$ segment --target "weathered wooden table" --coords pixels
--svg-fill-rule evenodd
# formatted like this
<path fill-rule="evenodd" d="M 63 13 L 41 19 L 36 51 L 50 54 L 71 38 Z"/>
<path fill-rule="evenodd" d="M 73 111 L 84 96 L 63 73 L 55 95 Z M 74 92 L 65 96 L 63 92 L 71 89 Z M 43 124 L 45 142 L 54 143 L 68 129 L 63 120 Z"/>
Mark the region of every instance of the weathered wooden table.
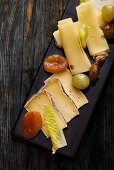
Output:
<path fill-rule="evenodd" d="M 58 21 L 61 17 L 64 10 L 67 4 L 68 0 L 55 0 L 51 1 L 47 0 L 32 0 L 28 2 L 28 0 L 0 0 L 0 170 L 47 170 L 109 170 L 114 170 L 114 98 L 114 63 L 111 70 L 106 83 L 104 87 L 96 108 L 91 119 L 81 143 L 77 153 L 73 160 L 63 157 L 50 155 L 47 151 L 42 149 L 33 147 L 11 139 L 11 130 L 19 113 L 25 99 L 33 82 L 39 66 L 47 48 L 52 36 L 52 34 L 56 27 Z M 30 8 L 33 9 L 31 14 Z M 31 30 L 29 29 L 31 24 Z"/>

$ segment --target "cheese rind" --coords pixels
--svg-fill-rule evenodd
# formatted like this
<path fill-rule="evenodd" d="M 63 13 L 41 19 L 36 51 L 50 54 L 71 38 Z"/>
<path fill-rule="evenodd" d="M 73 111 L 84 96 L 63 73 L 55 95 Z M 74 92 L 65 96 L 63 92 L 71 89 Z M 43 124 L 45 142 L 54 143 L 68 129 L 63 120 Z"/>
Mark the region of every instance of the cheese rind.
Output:
<path fill-rule="evenodd" d="M 61 83 L 62 84 L 64 89 L 66 93 L 73 101 L 76 105 L 78 109 L 82 106 L 88 103 L 88 101 L 86 97 L 80 90 L 75 88 L 72 84 L 72 76 L 69 70 L 68 69 L 62 72 L 58 73 L 56 73 L 54 74 L 44 81 L 45 85 L 46 84 L 50 81 L 55 78 L 59 79 Z"/>
<path fill-rule="evenodd" d="M 66 57 L 68 61 L 68 62 L 72 75 L 79 73 L 81 73 L 86 72 L 90 70 L 91 64 L 86 54 L 82 48 L 80 42 L 79 44 L 79 39 L 77 33 L 76 34 L 75 24 L 77 23 L 71 23 L 69 24 L 64 25 L 60 26 L 59 27 L 59 28 L 62 44 Z"/>
<path fill-rule="evenodd" d="M 78 19 L 81 24 L 87 24 L 89 27 L 89 33 L 87 41 L 87 46 L 90 53 L 90 55 L 95 56 L 97 56 L 97 54 L 103 51 L 108 51 L 109 49 L 108 43 L 107 42 L 105 38 L 104 39 L 104 34 L 102 30 L 99 27 L 98 20 L 96 14 L 96 12 L 91 2 L 86 2 L 81 4 L 77 7 L 76 8 L 78 16 Z"/>
<path fill-rule="evenodd" d="M 53 104 L 53 101 L 51 97 L 47 91 L 46 90 L 42 90 L 44 91 L 41 91 L 33 96 L 32 97 L 26 104 L 24 107 L 28 112 L 35 111 L 40 112 L 40 113 L 43 119 L 43 108 L 45 104 L 47 104 L 53 112 L 55 116 L 57 122 L 59 126 L 63 129 L 66 127 L 67 127 L 67 125 L 64 119 L 60 113 L 56 110 Z M 45 125 L 46 124 L 43 124 L 41 130 L 42 128 L 42 130 L 47 137 L 49 137 L 49 134 L 47 129 Z"/>
<path fill-rule="evenodd" d="M 76 106 L 70 97 L 63 92 L 63 88 L 64 88 L 60 82 L 59 79 L 55 79 L 57 78 L 53 79 L 40 89 L 43 90 L 41 89 L 46 89 L 51 96 L 57 108 L 60 112 L 64 118 L 66 122 L 67 123 L 76 116 L 80 114 L 79 113 L 78 110 Z"/>

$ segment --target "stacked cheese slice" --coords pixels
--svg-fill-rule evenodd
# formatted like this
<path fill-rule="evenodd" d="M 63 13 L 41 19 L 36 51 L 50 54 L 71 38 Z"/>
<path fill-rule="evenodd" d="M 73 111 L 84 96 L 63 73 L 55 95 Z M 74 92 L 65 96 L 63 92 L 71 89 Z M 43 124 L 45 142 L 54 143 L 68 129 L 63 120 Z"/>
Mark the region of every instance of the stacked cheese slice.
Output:
<path fill-rule="evenodd" d="M 53 113 L 57 124 L 59 128 L 59 132 L 61 132 L 61 138 L 59 137 L 60 140 L 57 142 L 63 141 L 63 143 L 61 145 L 57 146 L 57 149 L 62 147 L 66 146 L 66 141 L 63 133 L 62 130 L 67 127 L 67 123 L 72 120 L 75 116 L 79 115 L 79 113 L 77 107 L 79 108 L 85 104 L 89 102 L 88 101 L 84 95 L 80 90 L 74 88 L 72 84 L 72 76 L 69 70 L 65 70 L 65 71 L 58 73 L 53 74 L 53 75 L 46 80 L 44 81 L 45 85 L 40 89 L 38 93 L 31 97 L 29 101 L 26 103 L 25 108 L 28 111 L 36 111 L 41 113 L 43 119 L 44 108 L 45 104 L 50 111 L 51 109 L 51 114 Z M 46 136 L 47 138 L 50 137 L 49 126 L 47 127 L 45 123 L 47 121 L 43 121 L 42 131 Z M 51 127 L 51 131 L 53 131 L 52 129 Z M 56 148 L 54 147 L 53 147 L 54 149 Z M 54 152 L 55 153 L 56 149 Z"/>
<path fill-rule="evenodd" d="M 58 26 L 59 30 L 55 31 L 53 34 L 55 38 L 56 42 L 56 43 L 59 47 L 63 47 L 66 57 L 68 61 L 69 67 L 71 71 L 72 75 L 79 73 L 81 73 L 86 72 L 90 70 L 91 64 L 84 50 L 83 49 L 79 39 L 78 34 L 80 26 L 79 22 L 73 22 L 71 18 L 67 18 L 69 19 L 65 19 L 58 22 Z"/>
<path fill-rule="evenodd" d="M 60 33 L 60 31 L 58 30 L 54 32 L 53 35 L 54 36 L 56 45 L 60 48 L 62 48 L 62 43 Z M 73 23 L 72 19 L 70 18 L 69 18 L 62 20 L 58 21 L 58 26 L 62 26 L 61 25 Z"/>
<path fill-rule="evenodd" d="M 51 80 L 55 78 L 59 79 L 59 80 L 61 83 L 64 89 L 64 90 L 66 93 L 73 101 L 77 107 L 78 109 L 84 105 L 88 103 L 88 101 L 84 94 L 78 89 L 75 88 L 72 84 L 72 77 L 71 73 L 68 69 L 62 72 L 56 73 L 54 74 L 46 80 L 43 82 L 46 84 L 51 81 Z"/>
<path fill-rule="evenodd" d="M 67 123 L 73 118 L 77 115 L 79 114 L 77 109 L 76 108 L 76 107 L 71 98 L 67 96 L 67 93 L 66 95 L 64 91 L 63 93 L 63 89 L 64 89 L 62 85 L 59 80 L 55 78 L 56 79 L 53 79 L 45 85 L 42 89 L 44 89 L 48 91 L 51 96 L 53 100 L 55 105 L 57 108 L 61 113 L 64 118 L 66 123 Z"/>
<path fill-rule="evenodd" d="M 25 108 L 28 112 L 35 111 L 39 112 L 42 116 L 43 118 L 43 107 L 46 103 L 48 105 L 53 112 L 55 116 L 57 122 L 58 122 L 62 129 L 66 128 L 67 126 L 67 125 L 63 117 L 59 111 L 57 110 L 56 109 L 53 104 L 54 102 L 49 93 L 45 90 L 39 92 L 33 96 L 32 97 L 26 104 L 24 107 L 25 107 Z M 47 137 L 49 137 L 49 134 L 45 124 L 42 125 L 42 130 L 46 136 Z"/>
<path fill-rule="evenodd" d="M 106 56 L 107 56 L 109 51 L 109 47 L 107 42 L 104 36 L 104 35 L 103 31 L 99 28 L 98 20 L 96 14 L 96 12 L 92 3 L 90 2 L 85 2 L 87 3 L 82 3 L 77 7 L 76 8 L 78 16 L 78 21 L 79 19 L 80 24 L 87 24 L 89 27 L 89 35 L 87 41 L 87 46 L 90 53 L 93 57 L 100 55 L 102 55 L 102 54 Z"/>
<path fill-rule="evenodd" d="M 87 40 L 87 45 L 90 55 L 94 56 L 93 57 L 93 58 L 99 55 L 101 55 L 108 56 L 109 48 L 108 44 L 104 36 L 104 34 L 102 30 L 99 28 L 102 27 L 104 24 L 101 15 L 94 7 L 92 3 L 93 2 L 85 2 L 87 3 L 82 3 L 77 7 L 76 8 L 78 16 L 78 22 L 73 23 L 72 19 L 70 18 L 65 19 L 58 22 L 58 26 L 59 30 L 58 30 L 53 33 L 56 43 L 59 48 L 63 48 L 67 57 L 72 74 L 76 74 L 76 73 L 89 71 L 90 65 L 88 61 L 87 62 L 87 57 L 85 53 L 82 48 L 81 44 L 76 41 L 80 41 L 78 37 L 79 31 L 81 27 L 83 24 L 87 24 L 89 28 L 89 34 Z M 80 68 L 77 68 L 76 64 L 72 64 L 74 63 L 74 60 L 80 67 Z M 83 63 L 80 66 L 80 61 L 81 63 L 83 59 Z M 81 47 L 81 52 L 83 53 L 83 56 L 80 52 L 80 49 Z M 77 59 L 77 56 L 80 56 L 79 59 Z M 79 49 L 79 43 L 81 45 Z M 73 52 L 70 52 L 70 48 L 71 50 Z M 82 66 L 83 66 L 83 68 L 82 70 L 81 67 Z M 74 40 L 75 42 L 75 47 L 74 44 Z M 77 34 L 77 38 L 76 36 Z M 85 69 L 84 67 L 85 65 Z"/>

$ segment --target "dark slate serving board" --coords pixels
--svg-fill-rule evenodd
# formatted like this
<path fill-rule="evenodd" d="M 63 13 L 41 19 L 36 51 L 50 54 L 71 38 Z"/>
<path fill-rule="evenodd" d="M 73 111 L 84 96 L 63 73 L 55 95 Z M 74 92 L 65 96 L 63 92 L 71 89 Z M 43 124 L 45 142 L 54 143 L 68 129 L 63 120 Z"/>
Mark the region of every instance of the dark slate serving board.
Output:
<path fill-rule="evenodd" d="M 72 157 L 74 156 L 77 150 L 80 143 L 82 137 L 89 121 L 94 109 L 96 105 L 100 95 L 105 82 L 114 60 L 114 43 L 113 41 L 109 41 L 110 51 L 109 55 L 106 60 L 105 64 L 102 67 L 100 71 L 100 78 L 94 86 L 90 86 L 88 90 L 84 91 L 84 93 L 88 99 L 90 103 L 84 106 L 79 109 L 80 114 L 79 116 L 74 118 L 71 122 L 68 123 L 68 128 L 64 129 L 64 133 L 66 138 L 67 144 L 67 146 L 58 150 L 56 154 L 60 154 L 65 156 Z M 51 143 L 50 139 L 47 139 L 41 131 L 34 139 L 28 140 L 22 137 L 20 130 L 21 122 L 22 124 L 22 119 L 26 111 L 23 107 L 12 130 L 12 136 L 17 139 L 23 142 L 24 142 L 38 146 L 42 147 L 51 151 Z M 34 83 L 32 87 L 29 95 L 26 101 L 34 94 L 44 85 L 43 81 L 49 77 L 51 75 L 44 71 L 43 66 L 43 60 L 39 69 Z M 64 13 L 62 19 L 70 17 L 74 20 L 72 21 L 77 21 L 76 8 L 75 8 L 78 4 L 79 6 L 79 1 L 70 0 Z M 44 57 L 44 59 L 48 56 L 53 54 L 57 54 L 64 55 L 64 54 L 63 50 L 57 48 L 54 43 L 54 42 L 53 38 L 48 48 Z M 90 61 L 92 61 L 92 59 L 88 54 Z"/>

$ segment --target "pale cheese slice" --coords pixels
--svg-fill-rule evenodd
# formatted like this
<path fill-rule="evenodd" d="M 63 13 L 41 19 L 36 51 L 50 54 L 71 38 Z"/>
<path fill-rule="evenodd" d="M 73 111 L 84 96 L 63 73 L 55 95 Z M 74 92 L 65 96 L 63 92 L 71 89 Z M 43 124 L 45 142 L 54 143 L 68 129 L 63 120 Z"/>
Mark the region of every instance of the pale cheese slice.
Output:
<path fill-rule="evenodd" d="M 105 57 L 109 56 L 108 55 L 108 51 L 105 52 Z"/>
<path fill-rule="evenodd" d="M 86 54 L 82 48 L 80 43 L 79 40 L 78 36 L 76 32 L 75 25 L 78 23 L 72 23 L 68 24 L 59 26 L 59 29 L 62 43 L 65 54 L 68 61 L 69 67 L 71 71 L 72 75 L 79 73 L 81 73 L 86 72 L 90 70 L 91 64 Z"/>
<path fill-rule="evenodd" d="M 55 41 L 57 47 L 62 48 L 62 44 L 60 35 L 59 30 L 58 30 L 53 33 L 53 34 Z M 58 21 L 58 25 L 62 25 L 70 23 L 74 23 L 73 22 L 71 18 L 66 18 L 68 19 L 65 19 Z"/>
<path fill-rule="evenodd" d="M 54 115 L 59 126 L 63 129 L 67 127 L 67 125 L 65 121 L 60 112 L 58 112 L 53 104 L 53 101 L 51 97 L 47 91 L 46 90 L 42 90 L 44 91 L 41 91 L 33 96 L 32 97 L 26 104 L 24 107 L 28 112 L 35 111 L 39 112 L 43 118 L 43 109 L 45 104 L 48 105 L 54 114 Z M 41 130 L 42 128 L 42 130 L 46 136 L 47 137 L 49 137 L 49 134 L 46 126 L 44 125 L 46 124 L 43 124 Z"/>
<path fill-rule="evenodd" d="M 68 18 L 58 21 L 58 26 L 67 24 L 72 23 L 73 23 L 72 18 Z"/>
<path fill-rule="evenodd" d="M 46 91 L 48 91 L 52 98 L 57 108 L 60 112 L 64 118 L 66 122 L 67 123 L 76 116 L 80 114 L 79 113 L 78 110 L 76 106 L 70 97 L 67 96 L 69 95 L 64 94 L 66 93 L 62 91 L 65 90 L 62 88 L 64 88 L 60 82 L 58 78 L 57 80 L 56 78 L 54 79 L 49 82 L 44 86 L 40 89 L 43 90 L 41 89 L 46 89 Z"/>
<path fill-rule="evenodd" d="M 56 46 L 60 48 L 62 48 L 62 43 L 60 34 L 59 30 L 58 30 L 53 33 L 53 34 Z M 75 23 L 74 25 L 76 33 L 78 34 L 79 32 L 79 28 L 80 30 L 81 24 L 78 22 L 74 22 Z M 63 25 L 65 24 L 72 23 L 73 23 L 73 21 L 72 22 L 68 21 L 70 22 L 63 22 L 63 24 L 62 23 L 61 21 L 61 24 L 59 25 Z M 62 21 L 64 20 L 60 20 Z"/>
<path fill-rule="evenodd" d="M 53 33 L 53 34 L 56 46 L 60 48 L 62 48 L 62 44 L 60 35 L 59 30 L 58 30 Z"/>
<path fill-rule="evenodd" d="M 68 69 L 64 71 L 59 73 L 56 73 L 51 76 L 46 80 L 43 82 L 46 84 L 51 80 L 54 78 L 56 78 L 60 80 L 61 84 L 62 84 L 64 89 L 68 96 L 72 99 L 75 104 L 76 104 L 77 108 L 79 108 L 84 105 L 88 103 L 88 101 L 86 97 L 80 90 L 75 88 L 72 84 L 72 76 L 69 70 Z"/>
<path fill-rule="evenodd" d="M 104 51 L 99 53 L 98 53 L 94 55 L 93 56 L 94 59 L 97 55 L 98 56 L 102 55 L 106 57 L 108 56 L 108 52 L 110 51 Z"/>
<path fill-rule="evenodd" d="M 97 56 L 97 54 L 104 51 L 108 51 L 109 49 L 108 43 L 107 42 L 104 36 L 104 35 L 103 31 L 99 28 L 98 20 L 96 14 L 96 12 L 91 2 L 85 2 L 87 3 L 82 3 L 77 7 L 76 8 L 78 16 L 78 19 L 81 24 L 87 24 L 89 27 L 89 33 L 87 41 L 87 46 L 90 53 L 90 55 L 95 56 Z"/>
<path fill-rule="evenodd" d="M 101 29 L 105 27 L 106 25 L 106 24 L 103 19 L 101 11 L 95 10 L 98 22 L 98 24 Z"/>

